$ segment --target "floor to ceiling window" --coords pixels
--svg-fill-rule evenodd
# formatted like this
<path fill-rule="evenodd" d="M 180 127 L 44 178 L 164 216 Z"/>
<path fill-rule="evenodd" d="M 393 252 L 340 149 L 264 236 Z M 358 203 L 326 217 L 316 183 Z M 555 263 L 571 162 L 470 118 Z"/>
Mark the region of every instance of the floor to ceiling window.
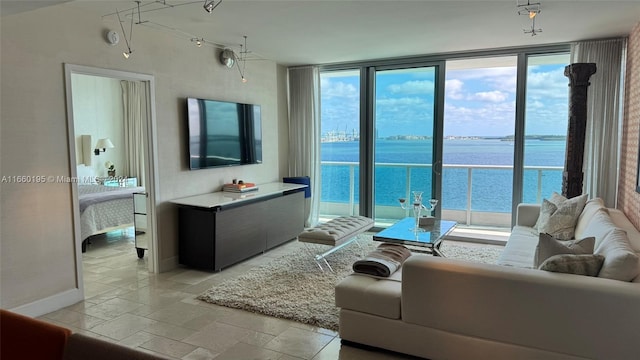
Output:
<path fill-rule="evenodd" d="M 424 191 L 423 199 L 434 198 L 441 200 L 436 215 L 468 225 L 511 227 L 512 211 L 519 202 L 538 202 L 553 191 L 560 191 L 564 155 L 568 100 L 567 81 L 562 72 L 568 61 L 568 46 L 557 46 L 519 52 L 494 54 L 490 51 L 480 57 L 447 59 L 444 55 L 408 60 L 399 59 L 368 64 L 326 66 L 321 73 L 321 218 L 358 214 L 375 218 L 377 226 L 384 226 L 410 214 L 400 208 L 398 198 L 410 198 L 413 190 Z"/>
<path fill-rule="evenodd" d="M 321 146 L 320 152 L 321 164 L 321 204 L 320 213 L 322 217 L 330 217 L 359 214 L 359 193 L 360 115 L 360 75 L 358 70 L 346 70 L 348 71 L 325 72 L 321 74 Z"/>
<path fill-rule="evenodd" d="M 444 126 L 442 208 L 444 217 L 465 224 L 500 226 L 508 226 L 511 222 L 513 179 L 516 82 L 517 56 L 503 56 L 499 57 L 446 61 L 446 72 Z"/>
<path fill-rule="evenodd" d="M 525 119 L 524 161 L 523 184 L 523 201 L 530 203 L 540 203 L 542 199 L 550 196 L 554 190 L 560 194 L 562 183 L 562 174 L 564 165 L 566 145 L 566 136 L 568 124 L 568 98 L 569 94 L 568 79 L 564 75 L 564 67 L 569 64 L 569 54 L 528 56 Z"/>

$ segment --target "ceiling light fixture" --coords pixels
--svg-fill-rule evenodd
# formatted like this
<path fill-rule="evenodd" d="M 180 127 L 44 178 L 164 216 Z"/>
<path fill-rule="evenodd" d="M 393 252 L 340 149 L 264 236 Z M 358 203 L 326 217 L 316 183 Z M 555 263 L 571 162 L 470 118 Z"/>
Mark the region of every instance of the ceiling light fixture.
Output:
<path fill-rule="evenodd" d="M 201 47 L 205 41 L 204 38 L 191 38 L 191 42 L 195 42 L 195 43 L 197 47 Z"/>
<path fill-rule="evenodd" d="M 127 35 L 121 20 L 120 15 L 118 10 L 116 9 L 118 20 L 119 22 L 123 33 L 127 48 L 127 51 L 122 53 L 125 59 L 129 59 L 129 58 L 133 51 L 130 46 L 132 37 L 133 21 L 133 10 L 132 8 L 131 20 L 129 37 L 127 40 Z M 139 6 L 139 1 L 138 4 Z"/>
<path fill-rule="evenodd" d="M 524 34 L 531 34 L 531 36 L 535 36 L 542 31 L 541 27 L 537 29 L 535 24 L 537 16 L 541 11 L 541 3 L 530 3 L 530 0 L 525 3 L 520 3 L 520 0 L 517 0 L 518 15 L 526 15 L 531 20 L 531 24 L 530 28 L 523 29 Z"/>
<path fill-rule="evenodd" d="M 219 0 L 216 4 L 215 0 L 205 0 L 204 3 L 203 7 L 207 13 L 212 13 L 215 8 L 221 4 L 222 0 Z"/>
<path fill-rule="evenodd" d="M 240 51 L 238 55 L 231 49 L 227 48 L 223 49 L 219 56 L 220 62 L 228 68 L 232 68 L 236 66 L 240 74 L 242 82 L 245 83 L 248 81 L 245 74 L 247 55 L 251 52 L 247 50 L 247 36 L 244 36 L 244 45 L 240 43 Z"/>
<path fill-rule="evenodd" d="M 240 46 L 239 58 L 236 59 L 238 60 L 237 67 L 239 72 L 243 83 L 247 82 L 246 76 L 245 78 L 246 62 L 247 54 L 251 53 L 249 52 L 247 46 L 247 37 L 248 36 L 244 35 L 244 48 L 242 44 Z M 242 67 L 241 69 L 241 65 L 242 63 Z"/>

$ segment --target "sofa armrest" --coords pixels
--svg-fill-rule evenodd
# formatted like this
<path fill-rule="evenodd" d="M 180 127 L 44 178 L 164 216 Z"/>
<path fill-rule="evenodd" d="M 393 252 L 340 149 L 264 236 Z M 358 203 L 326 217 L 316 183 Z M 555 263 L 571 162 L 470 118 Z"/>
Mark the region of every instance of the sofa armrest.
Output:
<path fill-rule="evenodd" d="M 516 225 L 530 227 L 534 227 L 536 223 L 539 216 L 541 204 L 533 204 L 521 203 L 517 205 L 516 220 Z"/>
<path fill-rule="evenodd" d="M 403 321 L 462 335 L 541 349 L 588 358 L 627 359 L 637 357 L 637 330 L 640 326 L 640 285 L 608 279 L 517 268 L 421 255 L 413 255 L 404 263 L 402 273 L 402 295 L 401 304 Z"/>
<path fill-rule="evenodd" d="M 54 360 L 62 359 L 64 348 L 68 338 L 71 334 L 71 330 L 37 319 L 29 317 L 6 310 L 0 308 L 0 359 L 31 359 Z"/>

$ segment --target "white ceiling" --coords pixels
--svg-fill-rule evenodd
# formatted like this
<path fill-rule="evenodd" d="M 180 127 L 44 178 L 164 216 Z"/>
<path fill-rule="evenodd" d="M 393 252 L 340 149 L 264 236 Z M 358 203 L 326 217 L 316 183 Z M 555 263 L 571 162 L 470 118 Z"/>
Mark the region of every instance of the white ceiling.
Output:
<path fill-rule="evenodd" d="M 536 21 L 543 31 L 537 36 L 524 35 L 522 28 L 529 23 L 527 16 L 517 16 L 516 0 L 482 1 L 436 1 L 424 0 L 402 1 L 380 0 L 354 1 L 303 0 L 271 1 L 224 0 L 210 15 L 203 10 L 203 1 L 143 0 L 141 4 L 141 18 L 147 26 L 159 31 L 167 31 L 188 41 L 192 37 L 204 38 L 209 45 L 231 46 L 238 51 L 244 35 L 248 36 L 247 43 L 252 56 L 272 60 L 285 65 L 322 64 L 451 52 L 558 43 L 626 35 L 640 19 L 640 0 L 618 1 L 541 0 L 541 12 Z M 58 6 L 77 7 L 101 16 L 106 24 L 117 24 L 116 9 L 120 11 L 127 30 L 131 16 L 131 9 L 137 7 L 134 1 L 75 0 Z M 1 12 L 4 16 L 66 1 L 16 1 L 0 0 Z M 168 7 L 163 4 L 179 6 Z"/>

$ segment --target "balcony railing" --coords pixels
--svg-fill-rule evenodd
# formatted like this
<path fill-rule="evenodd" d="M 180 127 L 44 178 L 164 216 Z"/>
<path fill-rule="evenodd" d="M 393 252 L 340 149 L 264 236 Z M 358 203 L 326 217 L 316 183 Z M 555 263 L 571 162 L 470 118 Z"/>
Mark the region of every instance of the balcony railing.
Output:
<path fill-rule="evenodd" d="M 510 227 L 513 180 L 513 166 L 477 165 L 462 165 L 444 164 L 443 169 L 443 187 L 440 203 L 443 218 L 456 221 L 460 224 L 499 227 Z M 431 188 L 431 164 L 375 163 L 376 181 L 375 210 L 377 223 L 393 222 L 410 214 L 399 206 L 398 198 L 411 198 L 411 190 L 424 191 L 427 197 Z M 358 163 L 326 161 L 321 163 L 322 171 L 322 196 L 320 214 L 327 217 L 343 215 L 353 215 L 358 213 Z M 543 196 L 560 189 L 563 168 L 551 166 L 525 166 L 523 184 L 524 202 L 540 203 Z"/>

